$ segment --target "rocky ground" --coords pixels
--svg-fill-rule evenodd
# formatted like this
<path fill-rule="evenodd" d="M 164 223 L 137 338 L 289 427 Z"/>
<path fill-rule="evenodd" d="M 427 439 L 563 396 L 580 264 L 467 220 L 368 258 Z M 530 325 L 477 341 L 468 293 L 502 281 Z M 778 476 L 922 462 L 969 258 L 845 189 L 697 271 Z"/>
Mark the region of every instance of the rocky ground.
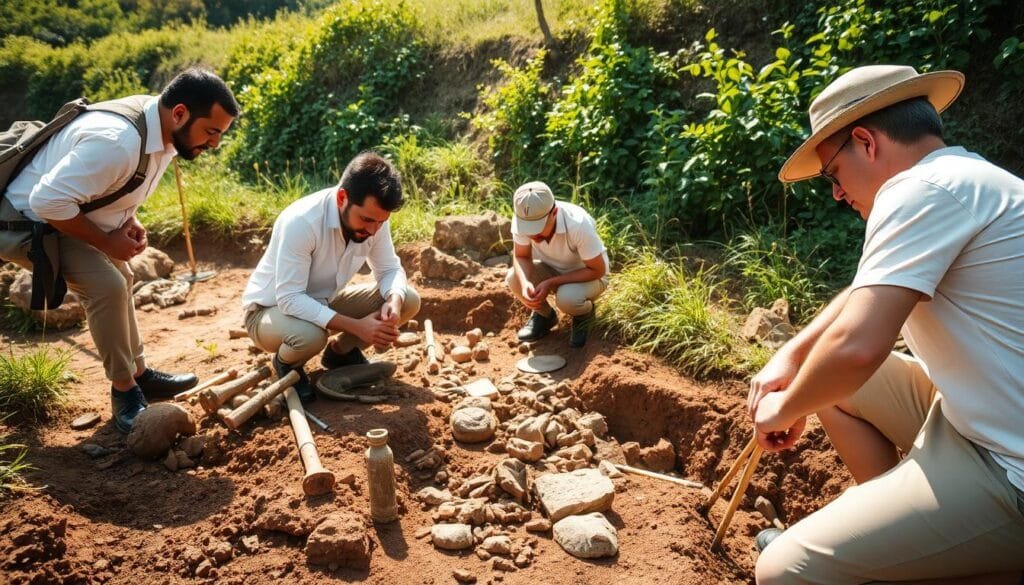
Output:
<path fill-rule="evenodd" d="M 181 455 L 140 458 L 110 423 L 107 387 L 87 330 L 46 333 L 46 341 L 75 350 L 71 406 L 65 414 L 36 428 L 20 427 L 19 439 L 30 446 L 28 480 L 40 489 L 0 502 L 0 570 L 7 583 L 347 582 L 384 583 L 752 583 L 753 535 L 769 523 L 753 506 L 758 495 L 774 503 L 784 521 L 795 521 L 834 497 L 851 481 L 815 423 L 793 452 L 764 456 L 719 552 L 707 550 L 727 502 L 716 503 L 708 520 L 697 511 L 705 492 L 658 479 L 615 472 L 604 460 L 659 471 L 714 487 L 749 439 L 750 427 L 743 414 L 746 390 L 742 381 L 699 385 L 648 357 L 623 349 L 613 340 L 596 337 L 582 350 L 569 350 L 565 325 L 541 342 L 522 349 L 514 336 L 525 315 L 503 290 L 501 259 L 461 258 L 424 245 L 401 253 L 424 300 L 418 323 L 430 318 L 447 357 L 435 375 L 423 357 L 422 326 L 410 330 L 410 345 L 369 356 L 398 365 L 394 377 L 345 401 L 320 399 L 308 407 L 333 430 L 313 430 L 322 464 L 339 480 L 333 493 L 310 497 L 302 491 L 303 470 L 286 414 L 260 415 L 233 432 L 197 404 L 183 404 L 197 427 L 196 437 L 178 445 Z M 232 367 L 248 373 L 264 360 L 247 339 L 228 336 L 242 321 L 238 302 L 252 259 L 233 264 L 222 258 L 201 267 L 218 271 L 215 279 L 193 286 L 184 305 L 144 305 L 139 312 L 149 363 L 170 371 L 195 371 L 203 380 Z M 364 455 L 367 430 L 387 428 L 396 464 L 399 520 L 384 525 L 370 522 Z M 546 376 L 517 372 L 515 363 L 528 355 L 561 355 L 568 365 Z M 467 398 L 462 387 L 483 378 L 496 387 L 488 399 Z M 466 263 L 468 272 L 449 280 L 445 269 L 430 266 L 436 260 Z M 99 425 L 73 430 L 70 421 L 90 411 L 102 415 Z M 5 334 L 6 342 L 20 344 L 38 340 L 39 332 L 24 336 Z M 467 362 L 455 363 L 459 345 L 470 348 Z M 316 380 L 321 368 L 311 362 L 307 368 Z M 180 318 L 186 310 L 209 313 Z M 480 341 L 465 333 L 479 327 Z"/>

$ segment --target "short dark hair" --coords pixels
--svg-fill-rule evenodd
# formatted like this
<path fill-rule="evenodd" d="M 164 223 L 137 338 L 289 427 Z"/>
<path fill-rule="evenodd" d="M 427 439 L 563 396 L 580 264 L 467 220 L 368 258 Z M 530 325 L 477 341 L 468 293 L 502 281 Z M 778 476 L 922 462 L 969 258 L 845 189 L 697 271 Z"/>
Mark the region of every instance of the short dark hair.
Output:
<path fill-rule="evenodd" d="M 193 67 L 181 72 L 165 86 L 160 96 L 160 105 L 166 108 L 172 108 L 178 104 L 184 104 L 187 108 L 191 117 L 198 118 L 208 117 L 214 103 L 219 104 L 227 114 L 233 117 L 238 117 L 240 110 L 239 106 L 233 94 L 224 81 L 213 72 Z"/>
<path fill-rule="evenodd" d="M 926 97 L 918 97 L 902 101 L 867 115 L 848 126 L 846 130 L 852 131 L 853 127 L 862 126 L 877 130 L 885 134 L 894 141 L 901 144 L 910 144 L 926 136 L 932 136 L 943 139 L 943 126 L 940 118 L 934 107 Z M 841 131 L 836 134 L 845 134 L 849 131 Z"/>
<path fill-rule="evenodd" d="M 346 191 L 348 199 L 355 205 L 362 205 L 368 195 L 375 197 L 380 207 L 390 212 L 396 211 L 404 204 L 400 174 L 389 161 L 373 151 L 364 151 L 351 160 L 343 172 L 340 182 L 340 187 Z"/>

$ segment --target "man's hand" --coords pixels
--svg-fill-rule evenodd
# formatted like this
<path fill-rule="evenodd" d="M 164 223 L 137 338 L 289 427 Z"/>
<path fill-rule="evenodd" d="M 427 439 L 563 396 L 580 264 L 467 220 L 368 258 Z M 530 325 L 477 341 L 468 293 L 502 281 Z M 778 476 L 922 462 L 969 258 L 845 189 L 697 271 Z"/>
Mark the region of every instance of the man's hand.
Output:
<path fill-rule="evenodd" d="M 141 253 L 148 245 L 147 231 L 134 215 L 123 226 L 128 228 L 127 235 L 138 243 L 135 255 Z"/>
<path fill-rule="evenodd" d="M 365 317 L 355 320 L 352 328 L 349 332 L 353 334 L 366 343 L 379 347 L 386 347 L 392 344 L 397 338 L 399 334 L 397 326 L 389 323 L 381 319 L 381 313 L 371 313 Z"/>
<path fill-rule="evenodd" d="M 794 420 L 786 420 L 782 413 L 785 391 L 768 393 L 759 401 L 753 418 L 758 442 L 766 450 L 770 452 L 780 451 L 792 447 L 801 435 L 806 425 L 806 416 L 802 416 Z"/>
<path fill-rule="evenodd" d="M 392 294 L 382 306 L 380 312 L 380 320 L 383 322 L 398 328 L 401 312 L 404 304 L 400 295 L 396 294 Z"/>
<path fill-rule="evenodd" d="M 771 360 L 751 380 L 747 401 L 748 415 L 753 419 L 759 402 L 769 393 L 784 390 L 791 384 L 799 369 L 800 365 L 784 348 L 773 356 Z"/>
<path fill-rule="evenodd" d="M 525 305 L 532 310 L 536 311 L 540 311 L 545 301 L 546 295 L 542 296 L 538 295 L 537 290 L 533 284 L 533 283 L 528 282 L 523 285 L 522 294 Z"/>
<path fill-rule="evenodd" d="M 123 261 L 128 261 L 144 249 L 145 245 L 140 248 L 140 242 L 129 234 L 132 227 L 128 222 L 126 224 L 115 230 L 108 233 L 105 238 L 101 250 L 112 258 Z"/>

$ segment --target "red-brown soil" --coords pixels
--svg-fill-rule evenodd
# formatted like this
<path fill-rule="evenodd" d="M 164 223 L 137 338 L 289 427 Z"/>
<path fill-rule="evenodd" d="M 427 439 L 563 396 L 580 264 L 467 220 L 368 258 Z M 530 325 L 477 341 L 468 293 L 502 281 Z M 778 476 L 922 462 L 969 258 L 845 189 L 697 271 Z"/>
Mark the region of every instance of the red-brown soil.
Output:
<path fill-rule="evenodd" d="M 335 429 L 329 434 L 314 430 L 322 462 L 337 475 L 355 473 L 354 486 L 340 484 L 333 495 L 308 498 L 301 493 L 302 469 L 287 420 L 257 419 L 233 433 L 194 406 L 188 407 L 211 441 L 198 468 L 170 473 L 160 462 L 141 461 L 126 450 L 93 460 L 79 446 L 90 442 L 120 451 L 127 441 L 110 424 L 108 386 L 87 331 L 46 334 L 46 341 L 75 350 L 70 409 L 58 418 L 35 428 L 20 426 L 14 438 L 29 445 L 28 459 L 35 467 L 25 478 L 40 490 L 0 501 L 0 583 L 329 583 L 454 583 L 453 569 L 465 569 L 482 583 L 693 584 L 753 582 L 754 534 L 768 524 L 752 507 L 755 496 L 764 495 L 776 504 L 784 521 L 795 521 L 836 496 L 850 481 L 821 428 L 814 423 L 793 452 L 764 456 L 719 553 L 707 550 L 727 502 L 716 503 L 709 520 L 697 513 L 701 492 L 633 474 L 616 480 L 617 493 L 608 518 L 618 531 L 620 553 L 612 559 L 585 561 L 567 555 L 548 533 L 528 534 L 521 525 L 512 525 L 513 538 L 534 542 L 534 563 L 506 574 L 470 552 L 444 553 L 414 533 L 433 524 L 431 513 L 409 495 L 435 481 L 405 462 L 405 455 L 436 443 L 446 447 L 448 474 L 467 479 L 503 458 L 479 446 L 454 443 L 448 423 L 451 404 L 436 400 L 428 388 L 425 363 L 409 374 L 399 370 L 391 389 L 396 397 L 380 405 L 319 400 L 308 408 Z M 700 385 L 649 357 L 625 349 L 613 340 L 595 338 L 582 350 L 568 350 L 565 326 L 537 345 L 534 352 L 562 354 L 569 364 L 552 377 L 569 382 L 585 407 L 606 415 L 612 433 L 620 442 L 635 441 L 647 447 L 666 437 L 677 449 L 677 473 L 713 487 L 749 438 L 750 426 L 743 412 L 746 389 L 742 380 Z M 216 279 L 195 285 L 188 305 L 139 313 L 149 364 L 167 371 L 195 371 L 202 379 L 253 360 L 248 338 L 228 340 L 227 330 L 241 325 L 239 298 L 249 270 L 220 263 Z M 259 528 L 275 509 L 312 522 L 341 510 L 369 516 L 363 457 L 368 429 L 387 427 L 396 462 L 403 468 L 398 478 L 402 516 L 396 524 L 375 527 L 367 521 L 373 554 L 369 571 L 314 566 L 306 563 L 303 538 Z M 500 271 L 480 273 L 477 287 L 414 280 L 425 302 L 418 320 L 433 319 L 440 341 L 462 334 L 472 313 L 472 324 L 492 333 L 490 362 L 475 365 L 476 375 L 497 379 L 512 374 L 519 355 L 513 339 L 524 314 L 502 289 Z M 104 420 L 90 430 L 74 431 L 68 425 L 75 415 L 98 411 Z M 213 556 L 219 547 L 223 558 L 204 579 L 195 575 L 196 564 Z M 218 307 L 216 315 L 178 320 L 182 308 Z M 254 534 L 260 539 L 258 552 L 245 552 L 239 541 Z M 21 345 L 39 339 L 36 333 L 27 336 L 5 335 L 5 342 Z M 370 357 L 392 360 L 419 350 L 415 347 Z M 320 366 L 312 360 L 307 368 L 314 376 Z"/>

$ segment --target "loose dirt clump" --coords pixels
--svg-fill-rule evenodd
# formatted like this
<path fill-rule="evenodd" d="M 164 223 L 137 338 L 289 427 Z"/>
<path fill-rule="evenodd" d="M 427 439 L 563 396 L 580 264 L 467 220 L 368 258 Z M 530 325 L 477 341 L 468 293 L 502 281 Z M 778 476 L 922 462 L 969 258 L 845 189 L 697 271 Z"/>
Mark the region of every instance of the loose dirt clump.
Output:
<path fill-rule="evenodd" d="M 428 374 L 422 343 L 367 356 L 402 365 L 390 380 L 358 391 L 375 402 L 317 400 L 307 408 L 331 427 L 330 433 L 313 428 L 320 459 L 338 480 L 334 493 L 310 498 L 302 493 L 303 470 L 287 420 L 256 417 L 236 432 L 189 404 L 204 444 L 195 467 L 171 471 L 161 462 L 138 459 L 111 425 L 102 367 L 88 350 L 74 357 L 73 406 L 65 416 L 18 440 L 29 445 L 27 481 L 46 489 L 0 502 L 0 555 L 5 583 L 111 582 L 326 583 L 340 580 L 370 583 L 584 583 L 753 583 L 753 534 L 770 524 L 753 507 L 757 495 L 771 500 L 784 522 L 792 523 L 835 496 L 850 482 L 819 426 L 813 424 L 794 452 L 764 457 L 719 552 L 707 550 L 726 503 L 715 504 L 708 519 L 696 511 L 704 493 L 656 479 L 628 474 L 613 478 L 614 498 L 601 513 L 615 532 L 619 552 L 612 557 L 585 560 L 568 555 L 553 539 L 552 525 L 532 486 L 539 475 L 598 468 L 601 460 L 643 465 L 642 454 L 656 452 L 677 475 L 713 487 L 750 438 L 742 383 L 696 384 L 647 356 L 635 354 L 595 335 L 583 350 L 568 350 L 566 326 L 525 351 L 564 356 L 568 365 L 546 378 L 516 373 L 515 362 L 522 358 L 514 332 L 525 315 L 503 289 L 504 269 L 482 267 L 471 285 L 412 279 L 424 300 L 418 322 L 431 318 L 438 347 L 467 343 L 465 332 L 479 326 L 489 359 L 456 364 L 446 355 L 437 375 Z M 185 306 L 140 314 L 149 364 L 172 371 L 195 371 L 203 380 L 234 366 L 241 374 L 262 361 L 247 339 L 227 336 L 240 323 L 239 298 L 249 271 L 222 266 L 216 279 L 195 285 Z M 395 458 L 400 516 L 396 522 L 374 526 L 369 520 L 364 456 L 367 430 L 386 427 Z M 455 441 L 449 420 L 470 381 L 489 378 L 497 391 L 487 398 L 498 423 L 493 440 L 470 444 Z M 441 551 L 432 543 L 431 530 L 449 519 L 470 525 L 471 545 L 458 551 Z M 88 430 L 71 430 L 69 420 L 89 410 L 100 412 L 104 421 Z M 356 561 L 314 562 L 307 554 L 312 536 L 317 547 Z M 537 462 L 524 461 L 513 453 L 516 440 L 541 446 Z M 217 313 L 180 322 L 176 312 L 196 306 L 217 306 Z M 62 343 L 91 348 L 87 331 L 64 334 Z M 105 454 L 93 459 L 79 445 L 97 444 Z M 306 366 L 314 383 L 322 372 L 314 359 Z M 483 409 L 487 403 L 475 398 L 461 407 Z"/>

